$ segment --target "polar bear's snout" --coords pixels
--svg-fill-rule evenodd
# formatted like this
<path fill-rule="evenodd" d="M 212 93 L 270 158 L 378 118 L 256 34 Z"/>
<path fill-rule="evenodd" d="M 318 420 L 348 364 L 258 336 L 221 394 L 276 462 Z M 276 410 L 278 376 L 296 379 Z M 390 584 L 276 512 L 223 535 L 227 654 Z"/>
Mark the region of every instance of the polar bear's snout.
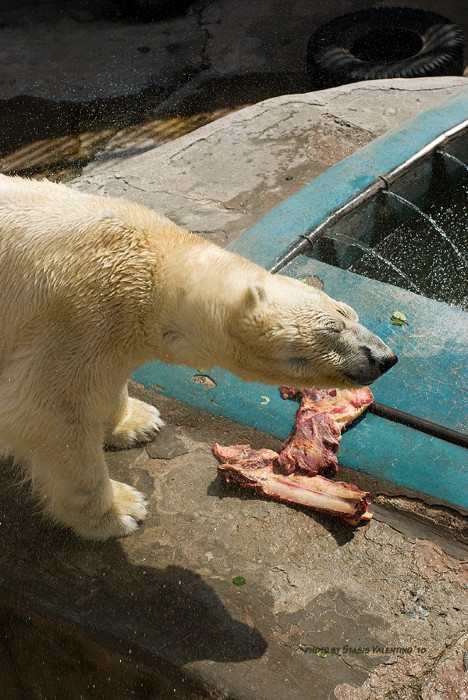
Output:
<path fill-rule="evenodd" d="M 371 367 L 375 367 L 378 372 L 378 376 L 380 376 L 386 372 L 397 363 L 398 359 L 397 355 L 389 348 L 384 344 L 384 348 L 379 348 L 377 349 L 366 346 L 361 346 L 360 350 L 361 350 L 368 360 Z"/>
<path fill-rule="evenodd" d="M 383 374 L 393 367 L 398 361 L 398 357 L 393 351 L 389 350 L 389 352 L 386 357 L 383 358 L 380 362 L 379 369 L 380 367 L 381 374 Z"/>
<path fill-rule="evenodd" d="M 359 324 L 356 324 L 356 328 L 352 332 L 352 342 L 356 344 L 357 353 L 354 354 L 352 367 L 347 366 L 345 370 L 346 376 L 353 381 L 362 385 L 369 385 L 390 369 L 397 363 L 398 359 L 397 355 L 377 336 Z"/>

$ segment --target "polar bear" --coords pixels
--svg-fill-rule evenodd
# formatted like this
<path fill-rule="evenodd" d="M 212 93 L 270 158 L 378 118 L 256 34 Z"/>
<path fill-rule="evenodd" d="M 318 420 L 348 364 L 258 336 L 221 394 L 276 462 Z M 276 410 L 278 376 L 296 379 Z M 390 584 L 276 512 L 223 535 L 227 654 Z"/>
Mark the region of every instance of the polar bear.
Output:
<path fill-rule="evenodd" d="M 360 325 L 353 309 L 294 279 L 271 274 L 255 264 L 182 229 L 160 214 L 135 203 L 85 194 L 64 185 L 0 175 L 0 435 L 26 467 L 27 475 L 48 516 L 87 539 L 103 539 L 131 534 L 146 514 L 144 496 L 128 485 L 109 479 L 102 446 L 122 448 L 153 439 L 163 422 L 157 409 L 127 395 L 127 378 L 139 365 L 153 359 L 195 367 L 219 365 L 248 381 L 302 386 L 345 387 L 370 384 L 396 362 L 396 356 L 381 340 Z"/>

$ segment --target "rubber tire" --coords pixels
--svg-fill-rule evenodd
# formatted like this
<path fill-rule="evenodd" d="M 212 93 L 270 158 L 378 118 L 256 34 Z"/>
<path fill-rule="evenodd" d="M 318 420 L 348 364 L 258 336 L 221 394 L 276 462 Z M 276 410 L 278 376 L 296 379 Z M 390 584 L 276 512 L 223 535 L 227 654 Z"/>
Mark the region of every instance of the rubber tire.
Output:
<path fill-rule="evenodd" d="M 388 78 L 408 78 L 453 75 L 462 75 L 464 66 L 464 37 L 459 27 L 446 18 L 434 13 L 418 9 L 389 7 L 364 10 L 339 17 L 324 25 L 310 38 L 308 45 L 308 71 L 314 86 L 321 89 L 354 82 Z M 403 55 L 405 47 L 411 49 L 408 56 Z"/>

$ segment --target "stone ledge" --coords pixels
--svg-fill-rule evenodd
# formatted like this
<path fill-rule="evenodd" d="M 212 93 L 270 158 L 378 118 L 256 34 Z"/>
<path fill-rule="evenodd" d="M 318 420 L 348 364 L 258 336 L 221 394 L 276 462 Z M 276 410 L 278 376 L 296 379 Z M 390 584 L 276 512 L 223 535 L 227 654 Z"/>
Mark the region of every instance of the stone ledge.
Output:
<path fill-rule="evenodd" d="M 433 106 L 468 85 L 468 78 L 455 77 L 372 81 L 338 87 L 323 91 L 272 98 L 226 116 L 174 141 L 134 156 L 104 152 L 88 165 L 73 185 L 88 192 L 131 199 L 154 208 L 188 229 L 202 234 L 223 245 L 230 243 L 272 208 L 301 188 L 334 164 L 393 127 Z"/>

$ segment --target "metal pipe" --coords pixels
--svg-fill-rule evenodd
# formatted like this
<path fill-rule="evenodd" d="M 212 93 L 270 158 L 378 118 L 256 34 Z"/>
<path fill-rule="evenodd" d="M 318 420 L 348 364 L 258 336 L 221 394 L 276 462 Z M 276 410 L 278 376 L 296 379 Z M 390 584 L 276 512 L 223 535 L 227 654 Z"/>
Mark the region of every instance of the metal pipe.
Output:
<path fill-rule="evenodd" d="M 276 262 L 269 270 L 273 274 L 278 272 L 291 262 L 300 254 L 304 253 L 312 247 L 316 241 L 324 235 L 328 229 L 337 223 L 346 215 L 376 194 L 387 187 L 385 180 L 380 178 L 354 196 L 343 205 L 334 211 L 315 227 L 303 234 L 299 234 L 299 238 L 278 258 Z"/>
<path fill-rule="evenodd" d="M 389 186 L 395 182 L 402 174 L 416 165 L 422 160 L 428 156 L 440 146 L 449 142 L 459 135 L 460 132 L 468 128 L 468 118 L 450 129 L 445 131 L 403 162 L 391 170 L 386 173 L 383 177 Z"/>
<path fill-rule="evenodd" d="M 275 274 L 286 266 L 301 254 L 306 252 L 310 248 L 310 244 L 307 238 L 302 235 L 278 258 L 276 262 L 269 270 L 270 273 Z"/>
<path fill-rule="evenodd" d="M 369 406 L 368 411 L 373 414 L 386 419 L 420 431 L 453 444 L 468 448 L 468 435 L 451 429 L 444 426 L 399 410 L 375 401 Z"/>

